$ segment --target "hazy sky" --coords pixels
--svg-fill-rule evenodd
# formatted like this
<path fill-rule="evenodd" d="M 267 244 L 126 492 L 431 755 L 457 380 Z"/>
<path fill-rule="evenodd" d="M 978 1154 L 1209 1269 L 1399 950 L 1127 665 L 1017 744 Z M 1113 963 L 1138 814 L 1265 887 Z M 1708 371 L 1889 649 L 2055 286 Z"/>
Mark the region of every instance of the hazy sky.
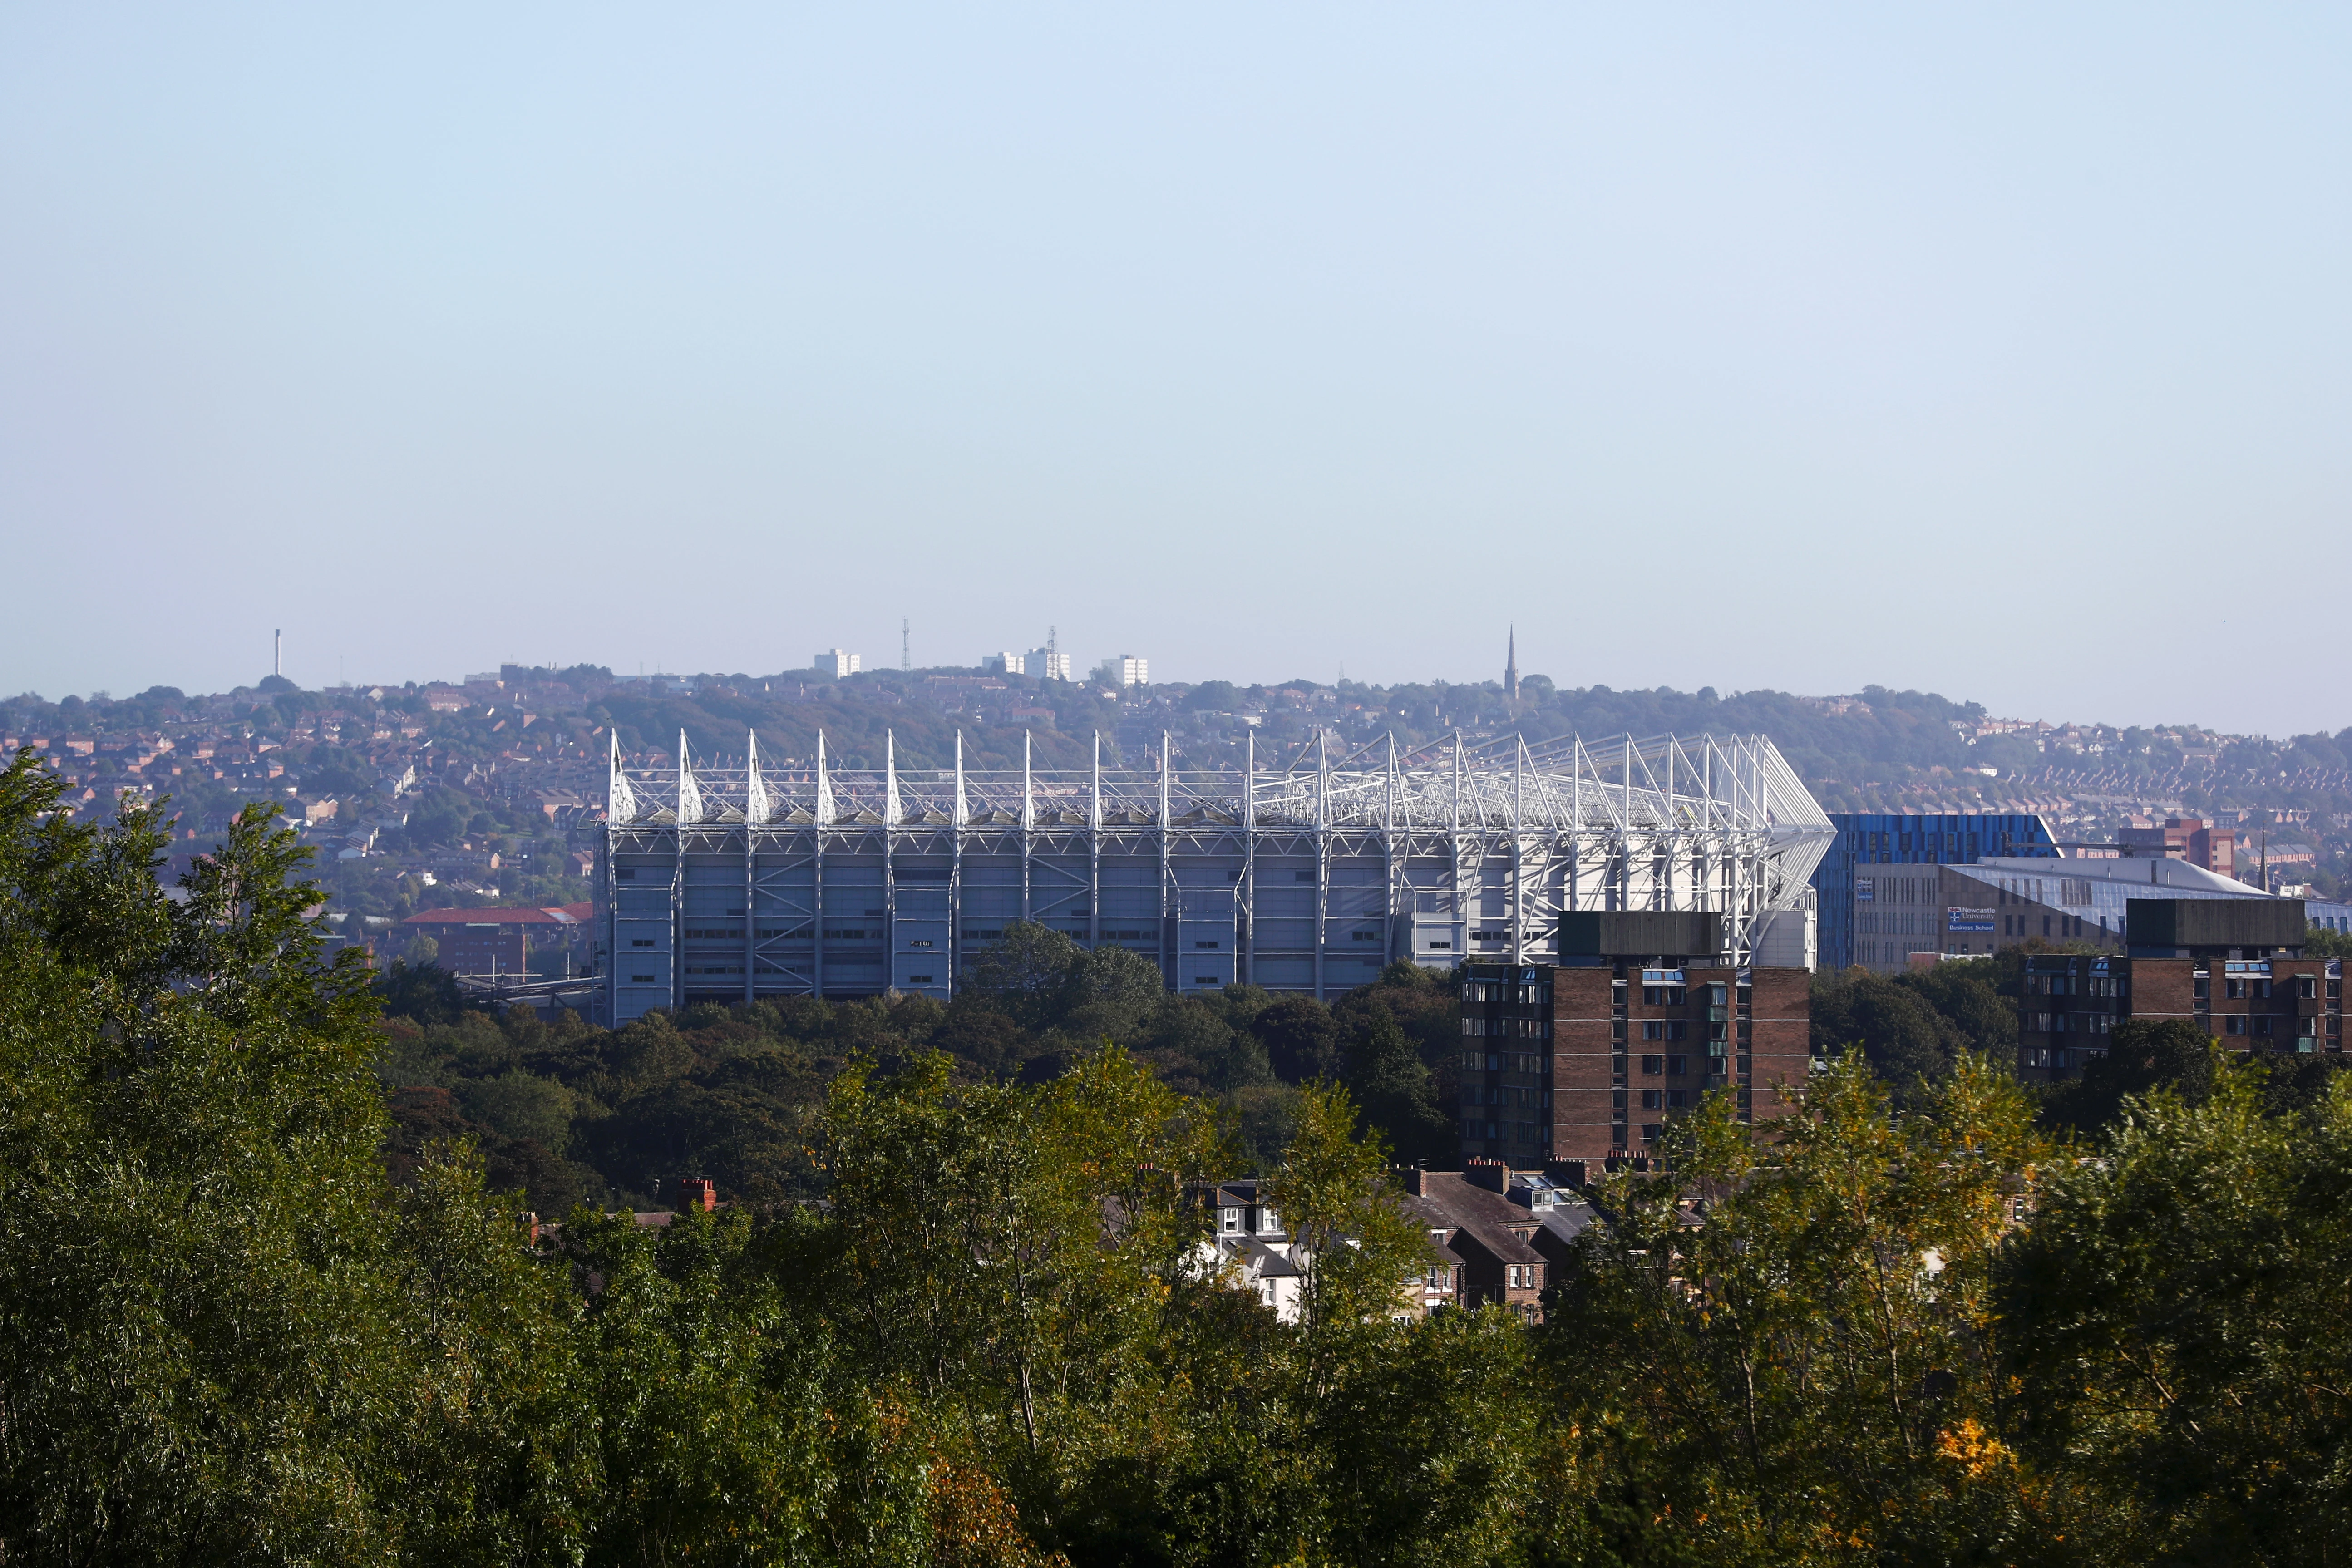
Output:
<path fill-rule="evenodd" d="M 1132 650 L 1167 679 L 1488 679 L 1516 621 L 1523 666 L 1570 685 L 1934 689 L 2028 717 L 2199 721 L 2280 732 L 2352 724 L 2344 647 L 2352 512 L 2352 7 L 2335 5 L 618 6 L 33 5 L 0 5 L 0 690 L 219 689 L 265 674 L 277 625 L 297 680 L 448 679 L 508 659 L 772 672 L 836 644 L 895 664 L 903 616 L 919 665 L 1060 640 L 1082 660 Z"/>

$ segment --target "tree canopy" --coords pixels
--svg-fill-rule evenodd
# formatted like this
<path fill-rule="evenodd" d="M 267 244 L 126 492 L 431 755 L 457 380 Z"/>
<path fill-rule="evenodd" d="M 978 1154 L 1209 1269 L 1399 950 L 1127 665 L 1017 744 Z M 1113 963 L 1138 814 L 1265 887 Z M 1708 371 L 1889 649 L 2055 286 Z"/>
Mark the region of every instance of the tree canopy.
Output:
<path fill-rule="evenodd" d="M 1433 1242 L 1393 1178 L 1450 1093 L 1430 1056 L 1450 1015 L 1444 988 L 1401 970 L 1318 1012 L 1241 987 L 1210 998 L 1147 996 L 1123 964 L 1024 933 L 989 984 L 959 1001 L 787 1002 L 649 1017 L 621 1030 L 464 1010 L 418 971 L 371 978 L 317 934 L 302 849 L 257 808 L 170 891 L 155 885 L 165 823 L 152 810 L 78 826 L 58 811 L 55 780 L 20 759 L 0 782 L 0 1553 L 36 1563 L 1041 1564 L 2335 1563 L 2351 1547 L 2344 1287 L 2352 1275 L 2352 1078 L 2223 1055 L 2173 1028 L 2118 1030 L 2107 1067 L 2044 1108 L 1996 1059 L 1998 1025 L 1966 984 L 1894 984 L 1843 1016 L 1903 1019 L 1919 1051 L 1843 1050 L 1770 1128 L 1742 1124 L 1724 1093 L 1671 1121 L 1656 1166 L 1596 1181 L 1534 1325 L 1500 1310 L 1415 1310 Z M 1249 1172 L 1284 1220 L 1303 1290 L 1289 1319 L 1215 1268 L 1204 1186 Z M 686 1173 L 718 1173 L 721 1205 L 650 1207 Z"/>

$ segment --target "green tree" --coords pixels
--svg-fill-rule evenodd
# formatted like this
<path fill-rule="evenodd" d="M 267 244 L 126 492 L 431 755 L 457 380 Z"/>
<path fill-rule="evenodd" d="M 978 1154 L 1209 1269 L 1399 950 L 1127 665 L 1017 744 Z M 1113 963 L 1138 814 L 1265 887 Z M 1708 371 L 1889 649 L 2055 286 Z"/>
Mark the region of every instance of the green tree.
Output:
<path fill-rule="evenodd" d="M 1368 1126 L 1381 1129 L 1401 1159 L 1450 1167 L 1459 1153 L 1458 1126 L 1451 1110 L 1437 1103 L 1433 1077 L 1393 1016 L 1384 1007 L 1373 1006 L 1345 1016 L 1345 1078 Z"/>
<path fill-rule="evenodd" d="M 1798 1108 L 1759 1140 L 1720 1090 L 1667 1134 L 1671 1177 L 1614 1176 L 1599 1197 L 1609 1222 L 1585 1230 L 1542 1334 L 1570 1467 L 1583 1483 L 1559 1528 L 1562 1559 L 1787 1563 L 1950 1561 L 1971 1552 L 1993 1561 L 2046 1538 L 2043 1499 L 1999 1437 L 2007 1394 L 1991 1355 L 1991 1274 L 2003 1234 L 2042 1156 L 2026 1097 L 2008 1075 L 1971 1056 L 1901 1116 L 1862 1058 L 1850 1056 L 1803 1089 Z M 1645 1529 L 1628 1517 L 1654 1506 Z"/>
<path fill-rule="evenodd" d="M 0 1447 L 0 1537 L 23 1554 L 92 1560 L 197 1558 L 213 1561 L 367 1556 L 388 1543 L 367 1456 L 386 1349 L 375 1292 L 382 1111 L 372 1072 L 373 1005 L 355 953 L 322 969 L 299 871 L 307 857 L 261 806 L 247 810 L 170 900 L 152 879 L 165 829 L 158 809 L 128 807 L 110 827 L 73 826 L 54 812 L 58 784 L 21 755 L 0 778 L 0 1394 L 8 1416 Z"/>
<path fill-rule="evenodd" d="M 2352 1081 L 2339 1076 L 2320 1101 L 2299 1115 L 2264 1116 L 2259 1064 L 2221 1061 L 2199 1104 L 2169 1086 L 2130 1100 L 2096 1155 L 2056 1169 L 2043 1187 L 2033 1226 L 2000 1272 L 2008 1364 L 2024 1385 L 2017 1408 L 2027 1450 L 2096 1500 L 2084 1520 L 2086 1555 L 2115 1562 L 2329 1563 L 2352 1548 L 2352 1491 L 2346 1483 L 2347 1440 L 2352 1437 L 2352 1342 L 2340 1321 L 2352 1250 Z"/>
<path fill-rule="evenodd" d="M 1896 977 L 1896 984 L 1915 993 L 1957 1032 L 1961 1047 L 1988 1057 L 1998 1065 L 2014 1067 L 2018 1031 L 2016 998 L 2001 991 L 2001 976 L 1995 965 L 1980 961 L 1952 961 Z"/>
<path fill-rule="evenodd" d="M 1857 1046 L 1879 1075 L 1893 1086 L 1899 1100 L 1916 1098 L 1948 1076 L 1969 1042 L 1916 989 L 1856 967 L 1839 973 L 1817 973 L 1811 984 L 1811 1034 L 1815 1055 L 1833 1056 Z"/>
<path fill-rule="evenodd" d="M 1118 1400 L 1118 1378 L 1135 1363 L 1206 1223 L 1182 1198 L 1188 1184 L 1221 1172 L 1227 1157 L 1216 1127 L 1110 1045 L 1050 1085 L 955 1084 L 944 1055 L 925 1054 L 888 1079 L 856 1063 L 833 1082 L 817 1136 L 839 1237 L 845 1310 L 871 1364 L 891 1367 L 926 1396 L 955 1396 L 971 1414 L 979 1449 L 1001 1458 L 1014 1447 L 1045 1469 L 1069 1427 L 1087 1428 Z"/>
<path fill-rule="evenodd" d="M 1007 921 L 1002 938 L 987 947 L 972 966 L 965 988 L 971 994 L 988 999 L 1023 1027 L 1035 1033 L 1055 1026 L 1073 1003 L 1086 968 L 1087 952 L 1067 935 L 1036 921 Z"/>
<path fill-rule="evenodd" d="M 1307 1085 L 1296 1104 L 1296 1131 L 1280 1166 L 1265 1180 L 1265 1196 L 1296 1240 L 1294 1258 L 1303 1271 L 1302 1315 L 1309 1337 L 1341 1338 L 1399 1315 L 1403 1287 L 1431 1261 L 1430 1245 L 1419 1224 L 1396 1202 L 1385 1142 L 1377 1133 L 1359 1138 L 1359 1110 L 1347 1089 L 1333 1084 Z"/>
<path fill-rule="evenodd" d="M 1285 1082 L 1297 1084 L 1320 1078 L 1338 1079 L 1341 1068 L 1338 1026 L 1328 1008 L 1312 997 L 1287 993 L 1273 999 L 1252 1021 L 1251 1027 L 1266 1050 L 1274 1072 Z"/>
<path fill-rule="evenodd" d="M 2128 1102 L 2161 1089 L 2171 1089 L 2190 1104 L 2200 1103 L 2210 1089 L 2219 1056 L 2218 1042 L 2189 1019 L 2130 1019 L 2120 1024 L 2107 1038 L 2104 1053 L 2090 1058 L 2077 1078 L 2051 1087 L 2044 1101 L 2043 1119 L 2052 1125 L 2086 1131 L 2111 1124 L 2123 1116 Z"/>
<path fill-rule="evenodd" d="M 786 1289 L 803 1260 L 804 1222 L 763 1231 L 740 1211 L 684 1214 L 667 1227 L 641 1227 L 628 1216 L 576 1212 L 563 1233 L 566 1253 L 594 1283 L 582 1325 L 582 1363 L 594 1373 L 574 1423 L 594 1436 L 597 1488 L 584 1512 L 589 1563 L 618 1565 L 671 1562 L 918 1564 L 928 1562 L 923 1446 L 887 1392 L 866 1387 L 841 1364 L 823 1318 L 796 1308 Z"/>

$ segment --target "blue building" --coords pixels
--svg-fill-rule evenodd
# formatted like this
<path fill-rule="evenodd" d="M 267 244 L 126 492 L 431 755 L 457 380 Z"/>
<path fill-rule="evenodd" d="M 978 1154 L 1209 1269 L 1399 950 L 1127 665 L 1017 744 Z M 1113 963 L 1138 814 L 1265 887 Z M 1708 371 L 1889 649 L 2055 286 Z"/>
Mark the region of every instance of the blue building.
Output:
<path fill-rule="evenodd" d="M 1838 837 L 1811 880 L 1818 895 L 1818 961 L 1823 968 L 1841 969 L 1856 963 L 1854 895 L 1859 867 L 1915 865 L 1927 866 L 1973 864 L 1989 858 L 2060 858 L 2058 844 L 2043 819 L 2036 814 L 1964 814 L 1913 815 L 1830 813 Z M 1864 868 L 1858 875 L 1870 879 L 1874 875 Z"/>

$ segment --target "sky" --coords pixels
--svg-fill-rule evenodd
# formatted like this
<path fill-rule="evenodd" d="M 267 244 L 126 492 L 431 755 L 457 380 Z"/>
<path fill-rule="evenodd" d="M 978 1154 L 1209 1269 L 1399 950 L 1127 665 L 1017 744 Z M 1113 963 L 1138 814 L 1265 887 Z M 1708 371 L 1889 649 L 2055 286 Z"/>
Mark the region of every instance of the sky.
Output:
<path fill-rule="evenodd" d="M 1936 689 L 2012 715 L 2288 733 L 2352 725 L 2340 648 L 2352 514 L 2352 7 L 2331 5 L 0 5 L 0 692 L 226 689 L 268 673 L 275 627 L 299 683 L 452 679 L 506 661 L 768 674 L 834 647 L 930 667 L 1057 642 L 1080 662 L 1135 652 L 1161 680 L 1492 679 L 1516 626 L 1522 668 L 1571 686 Z"/>

